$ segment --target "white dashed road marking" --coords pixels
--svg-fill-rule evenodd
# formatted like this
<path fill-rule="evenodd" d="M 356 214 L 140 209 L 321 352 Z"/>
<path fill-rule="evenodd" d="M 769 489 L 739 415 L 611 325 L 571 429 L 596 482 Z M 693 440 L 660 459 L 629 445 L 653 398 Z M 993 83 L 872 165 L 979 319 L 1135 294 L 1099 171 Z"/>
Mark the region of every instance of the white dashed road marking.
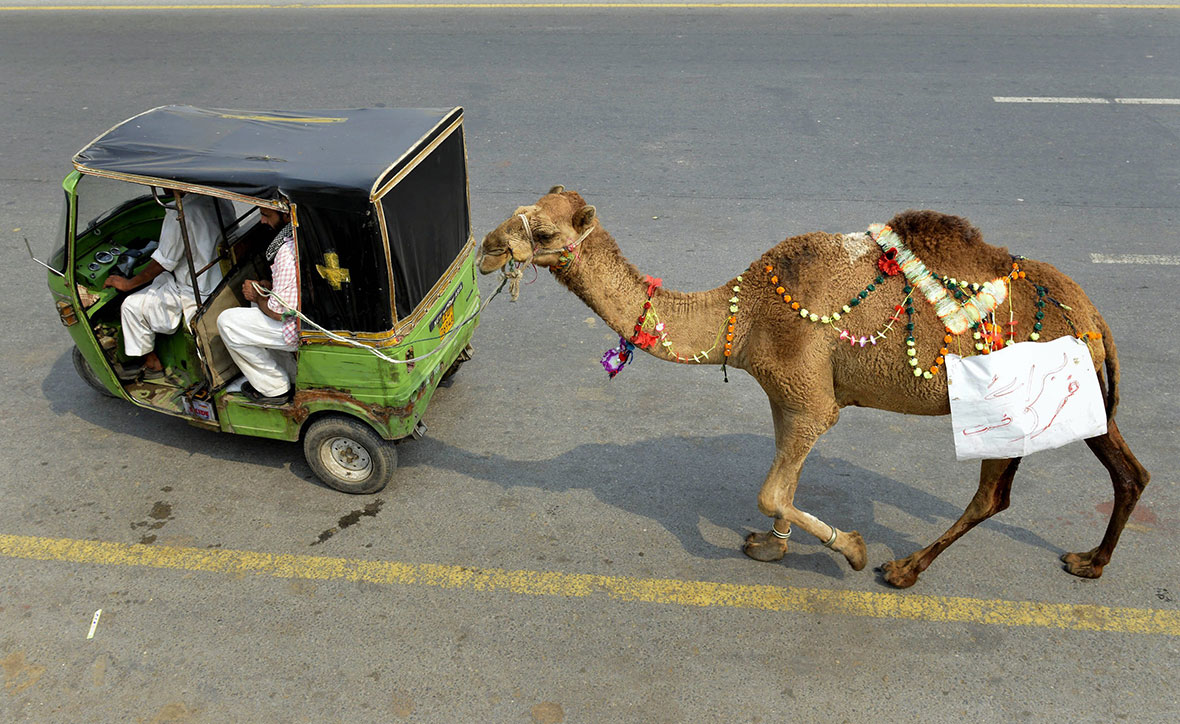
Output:
<path fill-rule="evenodd" d="M 1149 105 L 1180 105 L 1180 98 L 1117 98 L 1087 97 L 1032 97 L 1028 96 L 1010 97 L 1001 97 L 997 96 L 992 99 L 998 103 L 1066 104 L 1106 104 Z"/>
<path fill-rule="evenodd" d="M 1123 104 L 1144 105 L 1180 105 L 1180 99 L 1172 98 L 1116 98 L 1114 102 Z"/>
<path fill-rule="evenodd" d="M 1109 254 L 1091 253 L 1091 262 L 1098 264 L 1138 264 L 1171 265 L 1180 265 L 1180 256 L 1174 255 L 1119 254 Z"/>
<path fill-rule="evenodd" d="M 1110 103 L 1110 99 L 1100 98 L 1072 97 L 993 97 L 993 100 L 998 103 L 1038 103 L 1061 104 L 1106 104 Z"/>

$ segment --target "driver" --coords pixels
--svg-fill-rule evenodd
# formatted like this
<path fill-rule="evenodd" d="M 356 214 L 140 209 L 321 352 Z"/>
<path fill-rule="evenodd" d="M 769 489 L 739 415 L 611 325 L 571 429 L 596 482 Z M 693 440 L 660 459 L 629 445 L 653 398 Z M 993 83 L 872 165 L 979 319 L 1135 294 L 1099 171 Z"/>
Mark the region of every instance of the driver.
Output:
<path fill-rule="evenodd" d="M 271 281 L 247 280 L 243 283 L 243 295 L 252 306 L 227 309 L 218 316 L 217 323 L 221 338 L 234 361 L 247 380 L 240 391 L 254 401 L 271 404 L 287 402 L 291 388 L 293 352 L 297 347 L 298 332 L 295 314 L 276 298 L 280 298 L 296 310 L 299 304 L 299 292 L 296 264 L 296 253 L 290 213 L 259 206 L 262 222 L 279 231 L 266 249 L 266 258 L 271 264 Z M 255 289 L 255 285 L 272 291 L 275 296 L 266 297 Z"/>
<path fill-rule="evenodd" d="M 154 350 L 155 334 L 175 332 L 183 319 L 190 320 L 198 308 L 186 259 L 184 242 L 176 209 L 167 208 L 161 229 L 159 243 L 146 269 L 130 279 L 112 273 L 105 280 L 104 287 L 113 287 L 122 292 L 132 291 L 150 282 L 150 286 L 126 297 L 121 308 L 124 351 L 131 360 L 127 365 L 115 367 L 120 380 L 131 381 L 142 375 L 143 380 L 158 380 L 166 376 L 162 364 Z M 198 277 L 202 300 L 222 279 L 220 265 L 212 263 L 217 255 L 217 244 L 221 236 L 218 208 L 223 219 L 234 219 L 233 205 L 227 200 L 201 195 L 186 195 L 181 192 L 186 227 L 188 232 L 194 270 L 211 267 Z"/>

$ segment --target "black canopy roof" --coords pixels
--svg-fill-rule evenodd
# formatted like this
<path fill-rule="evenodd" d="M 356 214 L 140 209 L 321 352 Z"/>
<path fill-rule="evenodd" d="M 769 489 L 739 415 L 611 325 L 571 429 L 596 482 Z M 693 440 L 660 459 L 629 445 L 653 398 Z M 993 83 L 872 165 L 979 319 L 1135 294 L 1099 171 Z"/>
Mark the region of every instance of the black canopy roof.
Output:
<path fill-rule="evenodd" d="M 410 109 L 376 108 L 342 110 L 254 111 L 197 108 L 190 106 L 163 106 L 138 115 L 110 130 L 77 153 L 73 161 L 78 170 L 125 176 L 213 188 L 256 198 L 273 198 L 278 191 L 295 202 L 340 209 L 358 209 L 368 205 L 370 191 L 377 180 L 387 178 L 412 158 L 415 150 L 428 143 L 462 115 L 462 109 Z"/>

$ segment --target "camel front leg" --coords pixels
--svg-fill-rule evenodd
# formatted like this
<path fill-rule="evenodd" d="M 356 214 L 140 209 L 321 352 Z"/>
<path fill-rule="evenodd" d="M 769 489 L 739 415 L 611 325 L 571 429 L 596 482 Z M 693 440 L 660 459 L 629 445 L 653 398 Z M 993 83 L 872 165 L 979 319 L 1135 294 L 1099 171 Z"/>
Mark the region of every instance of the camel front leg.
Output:
<path fill-rule="evenodd" d="M 827 547 L 844 555 L 851 568 L 858 571 L 865 567 L 867 560 L 867 550 L 862 536 L 856 531 L 843 531 L 791 505 L 782 509 L 781 514 L 775 514 L 772 528 L 766 533 L 757 532 L 751 533 L 746 537 L 743 551 L 752 558 L 762 561 L 780 560 L 787 552 L 789 539 L 795 525 L 818 538 Z"/>
<path fill-rule="evenodd" d="M 774 462 L 759 494 L 758 505 L 761 512 L 775 519 L 769 532 L 754 532 L 746 537 L 743 550 L 746 555 L 759 561 L 773 561 L 781 559 L 788 551 L 788 540 L 794 526 L 812 534 L 830 548 L 843 554 L 853 570 L 861 570 L 865 565 L 867 557 L 863 538 L 855 531 L 842 531 L 795 507 L 793 501 L 803 463 L 818 437 L 833 425 L 838 415 L 838 408 L 833 404 L 828 415 L 820 416 L 791 412 L 772 402 L 772 412 L 774 416 L 777 448 Z"/>

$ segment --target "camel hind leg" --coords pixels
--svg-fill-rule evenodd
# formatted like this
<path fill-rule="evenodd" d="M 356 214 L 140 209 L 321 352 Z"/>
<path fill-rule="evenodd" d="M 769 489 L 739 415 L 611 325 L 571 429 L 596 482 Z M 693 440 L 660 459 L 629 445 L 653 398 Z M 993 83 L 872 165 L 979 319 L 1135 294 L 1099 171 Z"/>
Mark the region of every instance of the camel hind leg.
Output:
<path fill-rule="evenodd" d="M 787 539 L 794 525 L 825 542 L 826 546 L 843 554 L 853 570 L 861 570 L 867 561 L 866 548 L 862 537 L 855 531 L 842 531 L 795 507 L 793 501 L 804 460 L 819 436 L 833 425 L 838 417 L 838 408 L 834 404 L 812 407 L 824 409 L 822 413 L 792 411 L 772 400 L 771 404 L 776 436 L 776 456 L 758 497 L 759 510 L 774 519 L 771 531 L 750 533 L 746 538 L 742 551 L 750 557 L 762 561 L 780 560 L 788 550 Z"/>
<path fill-rule="evenodd" d="M 1114 489 L 1114 504 L 1109 522 L 1103 538 L 1098 547 L 1086 552 L 1063 554 L 1062 559 L 1068 572 L 1081 577 L 1098 578 L 1109 561 L 1123 529 L 1151 476 L 1131 452 L 1113 419 L 1109 419 L 1107 434 L 1087 439 L 1086 443 L 1110 473 Z"/>
<path fill-rule="evenodd" d="M 887 582 L 896 587 L 905 588 L 913 585 L 919 576 L 943 550 L 976 525 L 1009 506 L 1011 484 L 1021 458 L 984 460 L 981 464 L 979 486 L 972 500 L 958 520 L 932 544 L 903 559 L 894 560 L 883 565 L 881 569 Z"/>

